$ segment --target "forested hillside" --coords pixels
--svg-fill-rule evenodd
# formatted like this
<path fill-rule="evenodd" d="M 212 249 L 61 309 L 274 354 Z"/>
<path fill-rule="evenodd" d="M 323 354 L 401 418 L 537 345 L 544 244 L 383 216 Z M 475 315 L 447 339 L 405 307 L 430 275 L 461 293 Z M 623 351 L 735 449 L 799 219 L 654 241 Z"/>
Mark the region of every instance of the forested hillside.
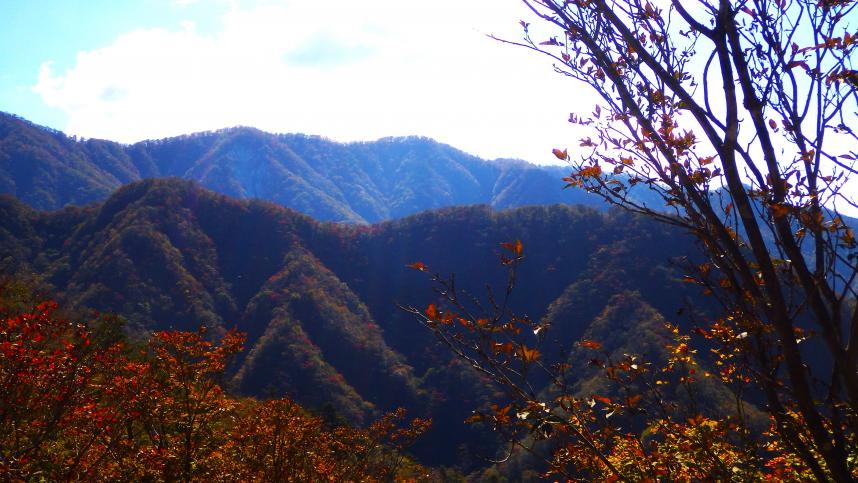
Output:
<path fill-rule="evenodd" d="M 175 177 L 196 181 L 203 186 L 238 199 L 256 198 L 271 201 L 325 221 L 369 223 L 410 215 L 424 210 L 456 205 L 487 204 L 497 208 L 557 203 L 604 205 L 586 192 L 563 191 L 565 169 L 558 167 L 540 167 L 517 160 L 487 161 L 424 137 L 388 138 L 372 142 L 342 144 L 316 136 L 296 134 L 277 135 L 242 127 L 125 145 L 97 139 L 80 140 L 0 112 L 0 193 L 12 194 L 36 209 L 54 209 L 102 200 L 121 185 L 148 178 Z"/>
<path fill-rule="evenodd" d="M 262 396 L 287 394 L 308 407 L 329 407 L 358 425 L 398 405 L 434 419 L 433 429 L 417 443 L 416 450 L 426 463 L 462 464 L 468 469 L 486 464 L 478 457 L 494 446 L 489 433 L 465 429 L 462 422 L 475 407 L 504 396 L 442 347 L 396 304 L 424 305 L 434 299 L 425 277 L 405 266 L 419 260 L 440 273 L 457 273 L 457 283 L 482 298 L 486 282 L 500 288 L 506 283 L 505 268 L 498 263 L 501 241 L 520 239 L 528 251 L 510 304 L 519 312 L 552 324 L 549 341 L 569 348 L 587 333 L 611 334 L 628 350 L 650 351 L 653 342 L 636 337 L 636 326 L 645 315 L 654 331 L 662 330 L 658 320 L 686 320 L 675 316 L 691 300 L 701 310 L 698 291 L 684 282 L 670 262 L 695 251 L 689 239 L 660 225 L 627 215 L 566 206 L 533 207 L 497 212 L 486 206 L 449 208 L 370 226 L 318 223 L 305 216 L 267 202 L 234 200 L 180 180 L 151 180 L 128 185 L 100 204 L 41 213 L 7 196 L 0 203 L 0 259 L 5 272 L 36 274 L 68 304 L 122 315 L 132 336 L 170 328 L 193 331 L 202 323 L 215 335 L 234 327 L 248 334 L 247 350 L 239 355 L 229 386 L 240 393 Z M 622 309 L 632 302 L 638 310 Z"/>

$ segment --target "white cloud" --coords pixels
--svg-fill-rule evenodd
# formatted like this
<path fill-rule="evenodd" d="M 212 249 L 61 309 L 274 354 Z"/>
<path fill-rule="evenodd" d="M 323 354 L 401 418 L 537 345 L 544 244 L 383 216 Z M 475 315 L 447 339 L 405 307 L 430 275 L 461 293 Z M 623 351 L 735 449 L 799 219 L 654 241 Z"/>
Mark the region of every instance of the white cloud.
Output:
<path fill-rule="evenodd" d="M 244 124 L 275 132 L 300 132 L 324 135 L 339 140 L 363 140 L 392 135 L 418 134 L 432 137 L 485 157 L 521 157 L 537 162 L 551 161 L 550 148 L 575 142 L 564 118 L 586 98 L 576 93 L 576 86 L 552 73 L 550 63 L 520 49 L 506 47 L 485 37 L 486 32 L 518 37 L 517 20 L 526 15 L 519 2 L 490 0 L 411 2 L 394 0 L 267 3 L 252 9 L 233 8 L 222 18 L 222 29 L 213 34 L 200 34 L 189 21 L 179 30 L 151 29 L 126 33 L 104 48 L 79 53 L 75 65 L 63 72 L 55 72 L 50 62 L 43 63 L 35 90 L 47 104 L 63 109 L 69 116 L 68 133 L 129 142 Z"/>

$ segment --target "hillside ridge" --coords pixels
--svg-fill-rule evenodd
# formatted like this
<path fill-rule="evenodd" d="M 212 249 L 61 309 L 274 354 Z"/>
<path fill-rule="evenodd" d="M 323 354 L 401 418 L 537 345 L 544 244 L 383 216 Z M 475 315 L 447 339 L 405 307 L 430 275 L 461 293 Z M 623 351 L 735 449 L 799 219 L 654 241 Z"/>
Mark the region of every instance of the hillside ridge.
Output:
<path fill-rule="evenodd" d="M 15 195 L 30 206 L 49 210 L 103 200 L 120 185 L 151 178 L 176 177 L 196 181 L 206 188 L 240 199 L 262 198 L 296 210 L 320 220 L 364 224 L 402 217 L 429 209 L 458 205 L 487 204 L 497 208 L 560 203 L 605 207 L 601 199 L 581 191 L 563 190 L 565 168 L 558 166 L 539 166 L 520 160 L 485 160 L 423 136 L 385 137 L 375 141 L 341 143 L 319 136 L 299 134 L 273 134 L 243 126 L 128 144 L 96 139 L 78 139 L 7 113 L 0 113 L 0 193 Z"/>

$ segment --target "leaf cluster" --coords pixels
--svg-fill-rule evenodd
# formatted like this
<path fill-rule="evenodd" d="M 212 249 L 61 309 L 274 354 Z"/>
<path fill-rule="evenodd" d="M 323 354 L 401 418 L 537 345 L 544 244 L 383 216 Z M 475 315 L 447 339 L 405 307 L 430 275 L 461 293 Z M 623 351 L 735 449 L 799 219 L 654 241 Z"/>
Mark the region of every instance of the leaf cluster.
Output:
<path fill-rule="evenodd" d="M 264 401 L 230 396 L 223 388 L 220 380 L 231 358 L 242 349 L 245 335 L 230 330 L 215 340 L 204 328 L 194 332 L 164 331 L 154 333 L 144 349 L 135 349 L 123 340 L 90 329 L 112 323 L 107 317 L 92 325 L 62 318 L 55 302 L 44 302 L 23 310 L 17 300 L 8 308 L 4 297 L 0 297 L 0 466 L 0 476 L 9 481 L 64 480 L 110 481 L 387 481 L 391 479 L 424 477 L 426 472 L 401 454 L 432 424 L 427 420 L 406 421 L 403 409 L 384 416 L 366 429 L 343 426 L 331 428 L 319 417 L 310 414 L 288 398 Z"/>

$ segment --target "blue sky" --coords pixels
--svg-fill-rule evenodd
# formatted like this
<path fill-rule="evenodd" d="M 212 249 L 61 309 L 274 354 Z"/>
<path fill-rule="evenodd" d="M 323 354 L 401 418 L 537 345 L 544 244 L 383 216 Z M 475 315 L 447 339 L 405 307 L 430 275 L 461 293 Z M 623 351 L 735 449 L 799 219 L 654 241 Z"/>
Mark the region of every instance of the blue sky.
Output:
<path fill-rule="evenodd" d="M 575 142 L 566 119 L 570 110 L 592 108 L 568 81 L 554 75 L 547 60 L 488 39 L 486 33 L 519 38 L 518 20 L 528 15 L 518 0 L 362 0 L 300 1 L 250 0 L 2 0 L 0 8 L 0 109 L 71 134 L 130 142 L 245 124 L 273 132 L 304 132 L 346 141 L 401 135 L 425 135 L 487 158 L 515 157 L 537 162 L 552 162 L 551 148 Z"/>
<path fill-rule="evenodd" d="M 73 67 L 78 52 L 95 49 L 108 45 L 123 33 L 136 29 L 158 27 L 177 28 L 191 15 L 202 29 L 213 29 L 226 5 L 221 3 L 218 8 L 203 8 L 199 5 L 188 4 L 183 10 L 169 1 L 147 0 L 132 1 L 100 0 L 73 1 L 65 0 L 6 0 L 0 3 L 0 45 L 4 46 L 0 60 L 0 109 L 21 115 L 35 122 L 57 128 L 64 128 L 68 117 L 62 110 L 46 106 L 32 89 L 37 82 L 40 65 L 50 59 L 59 70 Z"/>

